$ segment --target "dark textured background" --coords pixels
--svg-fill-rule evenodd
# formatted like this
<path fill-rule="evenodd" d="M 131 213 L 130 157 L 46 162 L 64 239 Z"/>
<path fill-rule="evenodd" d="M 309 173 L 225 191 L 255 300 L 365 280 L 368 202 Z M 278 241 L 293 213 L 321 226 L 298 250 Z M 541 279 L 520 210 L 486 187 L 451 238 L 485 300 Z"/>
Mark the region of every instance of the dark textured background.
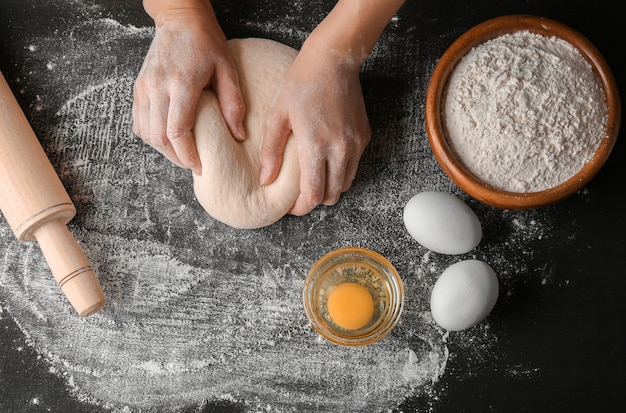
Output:
<path fill-rule="evenodd" d="M 553 279 L 574 279 L 566 288 L 541 284 L 542 277 L 514 281 L 513 294 L 497 305 L 490 319 L 490 331 L 497 339 L 490 351 L 490 357 L 478 361 L 463 334 L 450 335 L 450 356 L 443 378 L 437 383 L 437 400 L 407 400 L 396 410 L 445 412 L 452 411 L 534 412 L 617 411 L 626 407 L 626 335 L 623 330 L 626 254 L 625 209 L 619 198 L 625 174 L 623 133 L 605 167 L 585 190 L 585 196 L 578 194 L 548 209 L 554 229 L 576 228 L 577 235 L 560 248 L 558 238 L 551 247 L 536 250 L 528 259 L 528 268 L 536 269 L 549 262 Z M 359 185 L 366 185 L 368 176 L 384 169 L 385 150 L 404 161 L 393 145 L 376 140 L 377 133 L 401 127 L 402 111 L 423 110 L 424 87 L 438 57 L 461 32 L 488 18 L 515 13 L 528 13 L 556 19 L 580 31 L 598 47 L 612 68 L 623 97 L 624 87 L 623 43 L 626 33 L 617 2 L 605 4 L 577 1 L 409 1 L 399 13 L 400 21 L 386 32 L 378 49 L 363 70 L 363 85 L 374 134 L 371 148 L 364 156 L 365 176 Z M 28 85 L 16 96 L 35 128 L 54 116 L 54 112 L 94 76 L 89 65 L 78 61 L 74 69 L 61 75 L 28 76 L 40 62 L 32 60 L 26 48 L 30 39 L 49 36 L 82 18 L 86 7 L 94 16 L 107 17 L 139 27 L 151 24 L 138 1 L 85 2 L 1 0 L 0 5 L 0 68 L 15 92 L 23 88 L 14 79 L 28 78 Z M 49 372 L 49 365 L 25 344 L 25 339 L 11 317 L 1 316 L 0 321 L 0 411 L 98 412 L 102 409 L 76 402 L 56 375 Z M 228 37 L 269 36 L 295 47 L 333 5 L 331 1 L 308 1 L 307 12 L 296 14 L 285 1 L 215 1 L 215 9 Z M 137 70 L 145 53 L 145 42 L 136 45 L 131 41 L 112 44 L 108 59 L 102 59 L 102 51 L 93 51 L 101 60 L 97 67 L 131 73 Z M 292 26 L 300 31 L 284 31 L 262 24 L 278 15 L 293 16 Z M 206 406 L 203 411 L 240 411 L 242 406 L 225 402 Z M 505 366 L 534 366 L 536 371 L 510 375 Z M 38 94 L 47 95 L 46 109 L 37 112 Z M 405 101 L 411 97 L 414 107 L 394 106 L 394 102 Z M 34 396 L 46 401 L 46 405 L 27 404 Z M 157 228 L 149 235 L 157 239 L 166 235 Z M 75 33 L 77 39 L 104 33 Z M 88 208 L 88 202 L 80 200 L 78 210 Z M 497 229 L 487 228 L 486 235 L 498 235 Z M 473 205 L 487 215 L 489 207 Z M 255 20 L 257 25 L 243 24 Z"/>

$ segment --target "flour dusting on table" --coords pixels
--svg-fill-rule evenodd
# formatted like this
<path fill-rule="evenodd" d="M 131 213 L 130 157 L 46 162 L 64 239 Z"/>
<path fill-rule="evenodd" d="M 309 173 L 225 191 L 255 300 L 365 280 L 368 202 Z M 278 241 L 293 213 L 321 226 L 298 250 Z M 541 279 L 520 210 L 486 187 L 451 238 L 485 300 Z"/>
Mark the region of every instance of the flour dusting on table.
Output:
<path fill-rule="evenodd" d="M 485 227 L 483 243 L 469 255 L 489 262 L 500 276 L 505 301 L 516 279 L 535 276 L 524 264 L 533 250 L 529 243 L 549 242 L 552 235 L 547 213 L 499 211 L 470 200 L 450 183 L 432 157 L 423 129 L 421 107 L 415 97 L 425 92 L 425 79 L 410 85 L 415 88 L 394 96 L 394 103 L 371 101 L 373 140 L 366 153 L 353 188 L 333 207 L 320 207 L 305 217 L 286 217 L 270 227 L 252 231 L 235 230 L 211 219 L 194 200 L 191 173 L 175 167 L 131 133 L 132 76 L 118 71 L 92 79 L 60 106 L 52 124 L 38 126 L 39 135 L 79 212 L 69 227 L 83 247 L 103 285 L 108 302 L 104 310 L 86 319 L 75 315 L 54 282 L 36 244 L 18 244 L 6 224 L 0 225 L 0 243 L 4 250 L 0 264 L 0 309 L 14 318 L 33 347 L 50 362 L 52 372 L 59 375 L 78 398 L 112 410 L 152 412 L 185 408 L 219 399 L 243 404 L 251 411 L 317 411 L 389 411 L 408 397 L 436 398 L 435 386 L 447 369 L 449 341 L 462 342 L 478 362 L 489 357 L 489 345 L 497 339 L 489 332 L 489 320 L 462 335 L 451 335 L 437 327 L 429 313 L 429 293 L 439 274 L 451 264 L 464 258 L 431 253 L 418 245 L 406 232 L 401 221 L 404 204 L 417 192 L 428 190 L 454 191 L 473 207 Z M 319 257 L 335 248 L 352 245 L 370 248 L 386 256 L 395 265 L 405 284 L 406 303 L 399 325 L 383 341 L 360 348 L 347 348 L 322 341 L 311 328 L 302 308 L 302 284 L 308 270 Z M 144 31 L 121 27 L 125 34 L 147 42 Z M 93 22 L 95 28 L 103 25 L 122 27 L 109 20 Z M 516 263 L 503 258 L 518 255 Z"/>

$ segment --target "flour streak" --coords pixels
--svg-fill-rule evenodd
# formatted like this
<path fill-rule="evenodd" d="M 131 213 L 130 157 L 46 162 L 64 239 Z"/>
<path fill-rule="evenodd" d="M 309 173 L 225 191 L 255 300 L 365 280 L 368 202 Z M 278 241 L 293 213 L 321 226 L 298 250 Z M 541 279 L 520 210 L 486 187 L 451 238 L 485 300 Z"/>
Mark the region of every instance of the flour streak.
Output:
<path fill-rule="evenodd" d="M 54 281 L 36 244 L 18 244 L 7 225 L 0 225 L 0 243 L 4 252 L 0 261 L 0 297 L 3 312 L 12 315 L 31 344 L 51 365 L 51 371 L 63 378 L 77 398 L 118 411 L 157 412 L 201 405 L 208 400 L 243 401 L 252 412 L 317 411 L 387 411 L 409 397 L 435 398 L 434 389 L 446 369 L 452 337 L 437 327 L 429 313 L 429 293 L 438 275 L 458 258 L 427 252 L 410 238 L 402 224 L 402 206 L 417 192 L 433 189 L 460 193 L 435 164 L 421 127 L 400 128 L 392 122 L 400 108 L 372 101 L 373 144 L 367 151 L 353 187 L 334 207 L 320 207 L 305 217 L 286 217 L 268 228 L 251 231 L 235 230 L 211 219 L 195 201 L 190 173 L 177 168 L 131 133 L 132 75 L 106 75 L 97 82 L 90 79 L 60 107 L 42 140 L 80 213 L 69 225 L 97 272 L 109 303 L 96 315 L 80 319 L 73 312 Z M 312 329 L 302 309 L 302 285 L 309 267 L 329 250 L 348 245 L 372 248 L 387 257 L 399 271 L 405 285 L 405 309 L 397 327 L 382 341 L 362 348 L 346 348 L 323 341 Z M 543 213 L 500 211 L 470 201 L 491 237 L 470 254 L 491 264 L 501 277 L 503 292 L 533 272 L 523 265 L 533 251 L 528 242 L 551 242 L 550 222 Z M 488 344 L 494 341 L 487 322 L 459 337 L 479 362 L 490 357 Z M 93 22 L 94 27 L 110 26 L 148 42 L 143 30 L 129 30 L 107 19 Z M 416 104 L 400 117 L 403 125 L 418 125 L 423 118 Z M 399 106 L 415 98 L 415 90 L 398 98 Z"/>

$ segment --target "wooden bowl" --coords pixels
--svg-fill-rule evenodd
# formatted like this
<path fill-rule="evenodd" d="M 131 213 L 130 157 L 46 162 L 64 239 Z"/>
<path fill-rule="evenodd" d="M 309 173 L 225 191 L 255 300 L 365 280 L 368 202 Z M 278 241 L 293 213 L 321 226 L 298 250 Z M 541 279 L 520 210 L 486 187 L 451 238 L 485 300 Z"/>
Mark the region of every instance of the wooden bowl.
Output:
<path fill-rule="evenodd" d="M 604 164 L 614 146 L 619 130 L 621 111 L 619 95 L 615 80 L 606 62 L 594 45 L 581 34 L 563 24 L 546 18 L 528 15 L 507 15 L 486 21 L 472 28 L 459 37 L 445 52 L 437 63 L 429 83 L 426 100 L 425 125 L 430 145 L 439 164 L 448 177 L 469 195 L 480 201 L 493 206 L 508 209 L 530 209 L 556 202 L 574 193 L 588 183 Z M 508 33 L 513 33 L 519 31 L 529 31 L 549 37 L 555 36 L 572 44 L 591 65 L 604 90 L 608 111 L 606 130 L 596 153 L 579 171 L 569 179 L 554 187 L 536 192 L 510 192 L 496 188 L 483 182 L 469 171 L 459 162 L 455 153 L 445 136 L 441 108 L 442 101 L 449 78 L 459 61 L 474 47 L 484 42 Z"/>

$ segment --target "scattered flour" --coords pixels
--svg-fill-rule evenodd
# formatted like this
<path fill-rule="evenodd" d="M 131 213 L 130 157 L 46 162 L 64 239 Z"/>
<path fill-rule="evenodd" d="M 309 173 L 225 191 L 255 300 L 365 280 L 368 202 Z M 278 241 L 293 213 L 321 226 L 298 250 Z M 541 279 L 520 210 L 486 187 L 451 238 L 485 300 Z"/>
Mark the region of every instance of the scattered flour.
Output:
<path fill-rule="evenodd" d="M 0 314 L 11 314 L 31 344 L 50 364 L 50 372 L 62 378 L 76 398 L 116 412 L 157 412 L 201 406 L 217 399 L 243 404 L 252 412 L 320 411 L 388 411 L 408 397 L 436 398 L 435 387 L 447 368 L 449 341 L 461 342 L 479 364 L 492 356 L 488 348 L 497 340 L 489 330 L 489 320 L 464 333 L 451 335 L 437 327 L 429 313 L 429 293 L 439 273 L 461 257 L 442 256 L 423 249 L 404 231 L 401 208 L 416 192 L 434 189 L 459 193 L 438 167 L 429 150 L 423 129 L 415 129 L 423 114 L 416 108 L 400 119 L 408 136 L 386 145 L 385 130 L 374 129 L 374 138 L 353 188 L 334 207 L 317 209 L 305 218 L 287 217 L 267 229 L 240 232 L 212 220 L 194 200 L 191 177 L 141 142 L 131 131 L 132 77 L 119 73 L 86 83 L 61 106 L 52 124 L 39 125 L 42 141 L 79 211 L 70 226 L 99 275 L 109 302 L 104 310 L 89 318 L 77 318 L 55 284 L 36 244 L 18 244 L 7 225 L 0 225 L 0 302 Z M 301 304 L 302 285 L 307 271 L 319 257 L 332 249 L 350 245 L 372 248 L 389 258 L 404 279 L 406 298 L 405 309 L 397 328 L 382 341 L 360 349 L 332 345 L 319 337 L 310 326 Z M 524 264 L 531 258 L 537 241 L 549 243 L 552 238 L 549 216 L 538 211 L 510 212 L 471 202 L 483 224 L 487 238 L 471 255 L 490 263 L 500 276 L 503 292 L 509 292 L 516 280 L 536 275 Z M 92 22 L 94 28 L 108 27 L 147 41 L 144 29 L 126 28 L 109 19 Z M 402 107 L 415 107 L 415 95 L 408 95 Z M 110 42 L 114 35 L 110 32 L 100 40 Z"/>
<path fill-rule="evenodd" d="M 408 300 L 403 324 L 381 343 L 363 348 L 344 348 L 319 339 L 308 323 L 301 304 L 302 284 L 307 270 L 321 254 L 339 246 L 360 243 L 401 259 L 396 239 L 369 226 L 383 226 L 398 217 L 398 229 L 403 224 L 397 207 L 385 209 L 372 221 L 377 202 L 361 203 L 375 195 L 367 184 L 354 189 L 353 199 L 342 208 L 317 211 L 305 219 L 288 219 L 264 231 L 237 232 L 211 220 L 194 201 L 190 176 L 170 164 L 131 134 L 132 78 L 116 78 L 88 87 L 65 103 L 46 137 L 47 148 L 80 212 L 70 227 L 83 246 L 101 280 L 109 302 L 102 312 L 87 318 L 77 318 L 54 283 L 36 245 L 16 243 L 7 227 L 0 228 L 0 242 L 6 247 L 0 265 L 1 297 L 30 342 L 51 364 L 77 398 L 117 411 L 171 411 L 213 400 L 244 400 L 251 411 L 383 411 L 402 402 L 407 396 L 428 395 L 445 369 L 447 336 L 428 316 L 428 283 L 414 282 L 404 265 Z M 382 177 L 379 185 L 392 187 L 393 176 Z M 417 250 L 408 256 L 419 261 Z M 360 205 L 356 211 L 348 205 Z"/>
<path fill-rule="evenodd" d="M 576 174 L 592 157 L 605 134 L 608 114 L 603 88 L 589 63 L 574 47 L 565 41 L 525 31 L 500 36 L 477 46 L 464 56 L 453 71 L 444 98 L 444 120 L 446 131 L 454 150 L 472 173 L 494 187 L 515 192 L 536 192 L 554 187 Z"/>

